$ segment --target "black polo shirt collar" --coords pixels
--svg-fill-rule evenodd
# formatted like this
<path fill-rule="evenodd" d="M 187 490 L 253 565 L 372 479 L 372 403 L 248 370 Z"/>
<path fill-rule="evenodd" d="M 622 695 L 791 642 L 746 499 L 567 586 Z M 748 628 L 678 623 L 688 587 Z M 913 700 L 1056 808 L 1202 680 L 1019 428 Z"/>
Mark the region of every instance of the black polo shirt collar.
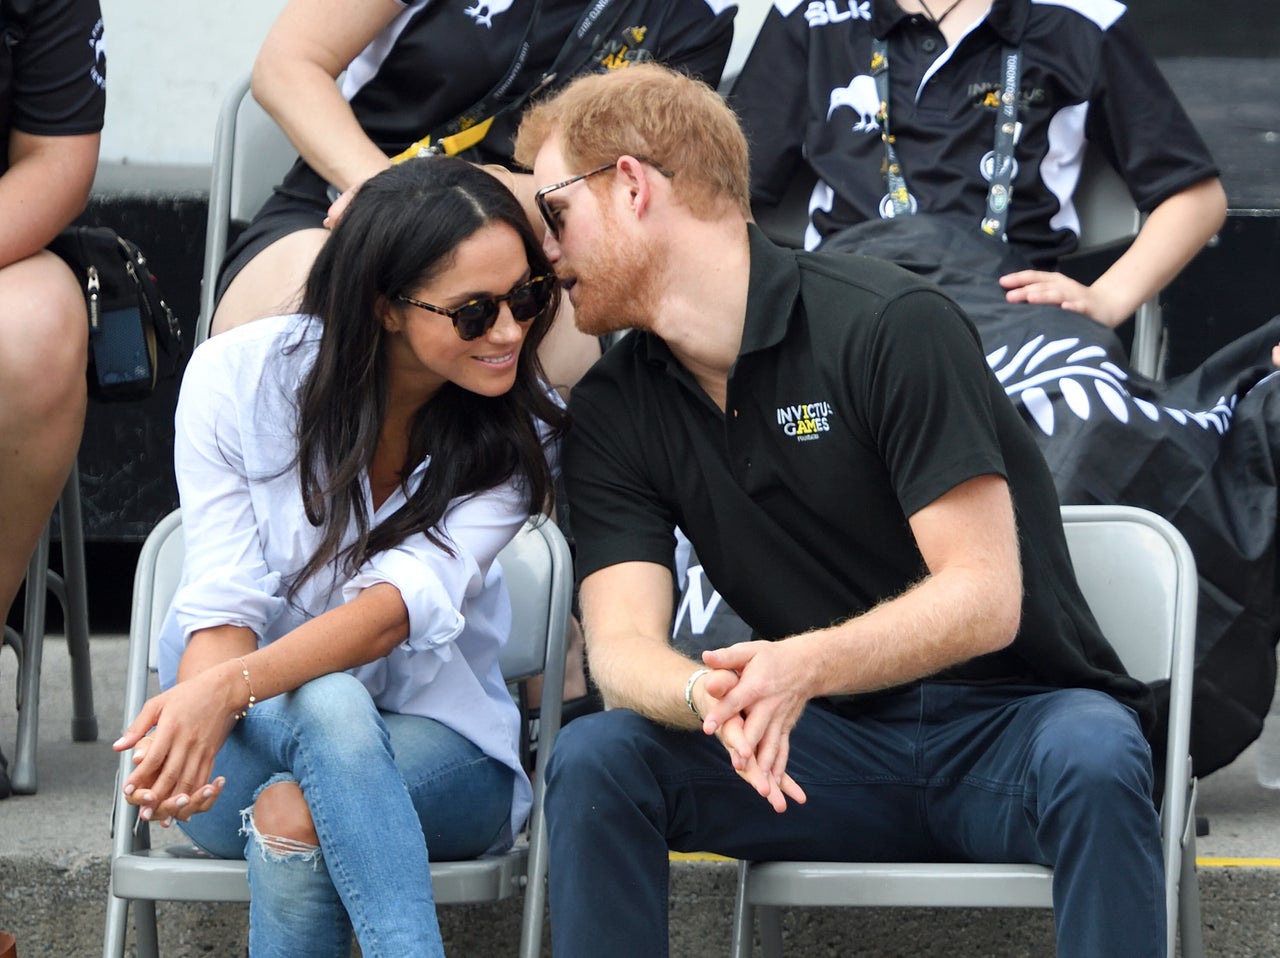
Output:
<path fill-rule="evenodd" d="M 1020 44 L 1025 33 L 1030 9 L 1029 4 L 1016 2 L 1012 0 L 995 0 L 985 21 L 1004 43 L 1012 45 Z M 910 19 L 914 15 L 905 13 L 894 0 L 884 0 L 873 5 L 872 16 L 872 31 L 877 38 L 885 39 L 901 21 Z"/>
<path fill-rule="evenodd" d="M 750 272 L 748 303 L 740 355 L 771 348 L 781 343 L 785 336 L 799 293 L 800 283 L 795 251 L 775 245 L 755 224 L 749 224 Z"/>

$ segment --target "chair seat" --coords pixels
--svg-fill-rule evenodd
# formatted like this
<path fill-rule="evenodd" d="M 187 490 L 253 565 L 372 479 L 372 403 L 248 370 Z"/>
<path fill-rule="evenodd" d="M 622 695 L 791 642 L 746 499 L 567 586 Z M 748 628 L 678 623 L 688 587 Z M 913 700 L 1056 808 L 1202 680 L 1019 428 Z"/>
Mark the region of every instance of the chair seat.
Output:
<path fill-rule="evenodd" d="M 242 860 L 225 860 L 192 853 L 188 845 L 181 854 L 173 854 L 166 848 L 141 850 L 117 857 L 112 864 L 111 893 L 119 898 L 174 901 L 248 901 L 247 864 Z"/>
<path fill-rule="evenodd" d="M 866 906 L 946 907 L 1051 907 L 1051 870 L 1042 866 L 1013 864 L 891 863 L 758 862 L 751 865 L 746 892 L 747 898 L 752 904 L 811 906 L 847 906 L 852 900 Z"/>
<path fill-rule="evenodd" d="M 114 860 L 112 875 L 112 894 L 119 898 L 173 901 L 248 901 L 247 864 L 242 860 L 218 859 L 205 855 L 188 844 L 130 852 Z M 447 904 L 501 900 L 516 894 L 522 887 L 527 866 L 527 846 L 520 845 L 503 854 L 468 861 L 431 863 L 433 892 L 437 904 Z"/>

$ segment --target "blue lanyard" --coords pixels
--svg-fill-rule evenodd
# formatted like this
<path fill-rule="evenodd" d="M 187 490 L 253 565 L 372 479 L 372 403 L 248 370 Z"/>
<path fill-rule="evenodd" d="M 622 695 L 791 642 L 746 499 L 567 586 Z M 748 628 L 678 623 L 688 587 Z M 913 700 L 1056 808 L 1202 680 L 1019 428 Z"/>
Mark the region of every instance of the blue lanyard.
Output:
<path fill-rule="evenodd" d="M 1003 78 L 995 125 L 992 168 L 985 213 L 979 225 L 984 234 L 1004 240 L 1012 188 L 1015 140 L 1018 124 L 1017 118 L 1021 57 L 1018 48 L 1005 47 L 1003 53 Z M 875 81 L 881 109 L 877 116 L 885 151 L 884 174 L 888 191 L 881 203 L 881 215 L 886 218 L 915 214 L 918 208 L 917 200 L 910 194 L 896 150 L 896 140 L 891 131 L 889 119 L 889 57 L 887 40 L 873 37 L 870 72 Z"/>

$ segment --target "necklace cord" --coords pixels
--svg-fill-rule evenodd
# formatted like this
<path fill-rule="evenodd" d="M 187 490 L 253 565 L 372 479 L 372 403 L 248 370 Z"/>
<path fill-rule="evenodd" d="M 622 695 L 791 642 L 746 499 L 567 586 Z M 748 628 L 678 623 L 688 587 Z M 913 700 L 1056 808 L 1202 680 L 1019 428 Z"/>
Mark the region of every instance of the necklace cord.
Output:
<path fill-rule="evenodd" d="M 935 16 L 924 0 L 919 0 L 921 6 L 925 14 L 932 22 L 936 26 L 940 26 L 942 22 L 963 0 L 955 0 L 944 10 L 940 16 Z"/>

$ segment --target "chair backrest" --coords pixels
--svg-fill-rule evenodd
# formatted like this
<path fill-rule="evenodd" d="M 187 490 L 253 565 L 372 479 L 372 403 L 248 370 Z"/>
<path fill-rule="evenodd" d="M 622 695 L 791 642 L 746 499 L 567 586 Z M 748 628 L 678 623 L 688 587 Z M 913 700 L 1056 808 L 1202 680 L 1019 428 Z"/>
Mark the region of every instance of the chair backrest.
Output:
<path fill-rule="evenodd" d="M 1067 505 L 1060 510 L 1077 580 L 1102 630 L 1131 674 L 1147 683 L 1167 678 L 1170 683 L 1168 764 L 1180 783 L 1190 775 L 1185 759 L 1189 754 L 1191 694 L 1194 669 L 1198 582 L 1195 560 L 1188 543 L 1170 522 L 1147 510 L 1121 505 Z"/>
<path fill-rule="evenodd" d="M 547 559 L 557 546 L 549 538 L 552 534 L 547 527 L 556 528 L 548 518 L 528 522 L 499 555 L 512 604 L 513 619 L 510 637 L 500 656 L 503 675 L 511 683 L 543 672 L 552 665 L 547 660 L 547 637 L 556 631 L 553 622 L 560 620 L 560 635 L 564 634 L 569 610 L 556 605 L 564 593 L 551 587 L 550 577 L 554 574 L 570 576 L 567 555 L 558 557 L 565 565 L 554 569 Z"/>
<path fill-rule="evenodd" d="M 1076 256 L 1125 245 L 1132 241 L 1142 227 L 1144 216 L 1138 208 L 1126 183 L 1097 148 L 1091 145 L 1086 150 L 1079 181 L 1073 195 L 1080 226 Z M 1162 378 L 1166 358 L 1165 332 L 1157 293 L 1139 306 L 1135 314 L 1130 364 L 1136 371 L 1151 378 Z"/>
<path fill-rule="evenodd" d="M 1077 252 L 1084 253 L 1131 241 L 1137 234 L 1142 224 L 1142 217 L 1125 182 L 1098 149 L 1090 145 L 1086 150 L 1079 181 L 1072 196 L 1080 223 L 1080 229 Z"/>
<path fill-rule="evenodd" d="M 734 21 L 733 37 L 723 70 L 718 90 L 723 95 L 730 94 L 769 12 L 773 5 L 772 0 L 738 0 Z"/>
<path fill-rule="evenodd" d="M 1182 564 L 1190 558 L 1180 536 L 1172 537 L 1165 521 L 1145 511 L 1118 506 L 1065 506 L 1062 510 L 1068 545 L 1078 581 L 1100 626 L 1131 674 L 1147 682 L 1170 678 L 1173 670 L 1174 643 L 1180 629 L 1185 628 L 1187 616 L 1194 616 L 1195 580 L 1193 563 L 1189 570 Z"/>
<path fill-rule="evenodd" d="M 225 96 L 217 122 L 214 144 L 200 307 L 195 340 L 197 344 L 207 338 L 213 310 L 216 279 L 231 236 L 231 228 L 248 223 L 296 159 L 298 153 L 279 127 L 253 98 L 250 88 L 250 78 L 247 74 L 236 81 Z"/>
<path fill-rule="evenodd" d="M 133 717 L 146 699 L 147 673 L 156 671 L 159 632 L 181 578 L 184 550 L 184 542 L 179 510 L 174 510 L 163 518 L 150 533 L 140 553 L 135 572 L 131 618 L 131 645 L 126 688 L 125 715 L 127 720 Z"/>

